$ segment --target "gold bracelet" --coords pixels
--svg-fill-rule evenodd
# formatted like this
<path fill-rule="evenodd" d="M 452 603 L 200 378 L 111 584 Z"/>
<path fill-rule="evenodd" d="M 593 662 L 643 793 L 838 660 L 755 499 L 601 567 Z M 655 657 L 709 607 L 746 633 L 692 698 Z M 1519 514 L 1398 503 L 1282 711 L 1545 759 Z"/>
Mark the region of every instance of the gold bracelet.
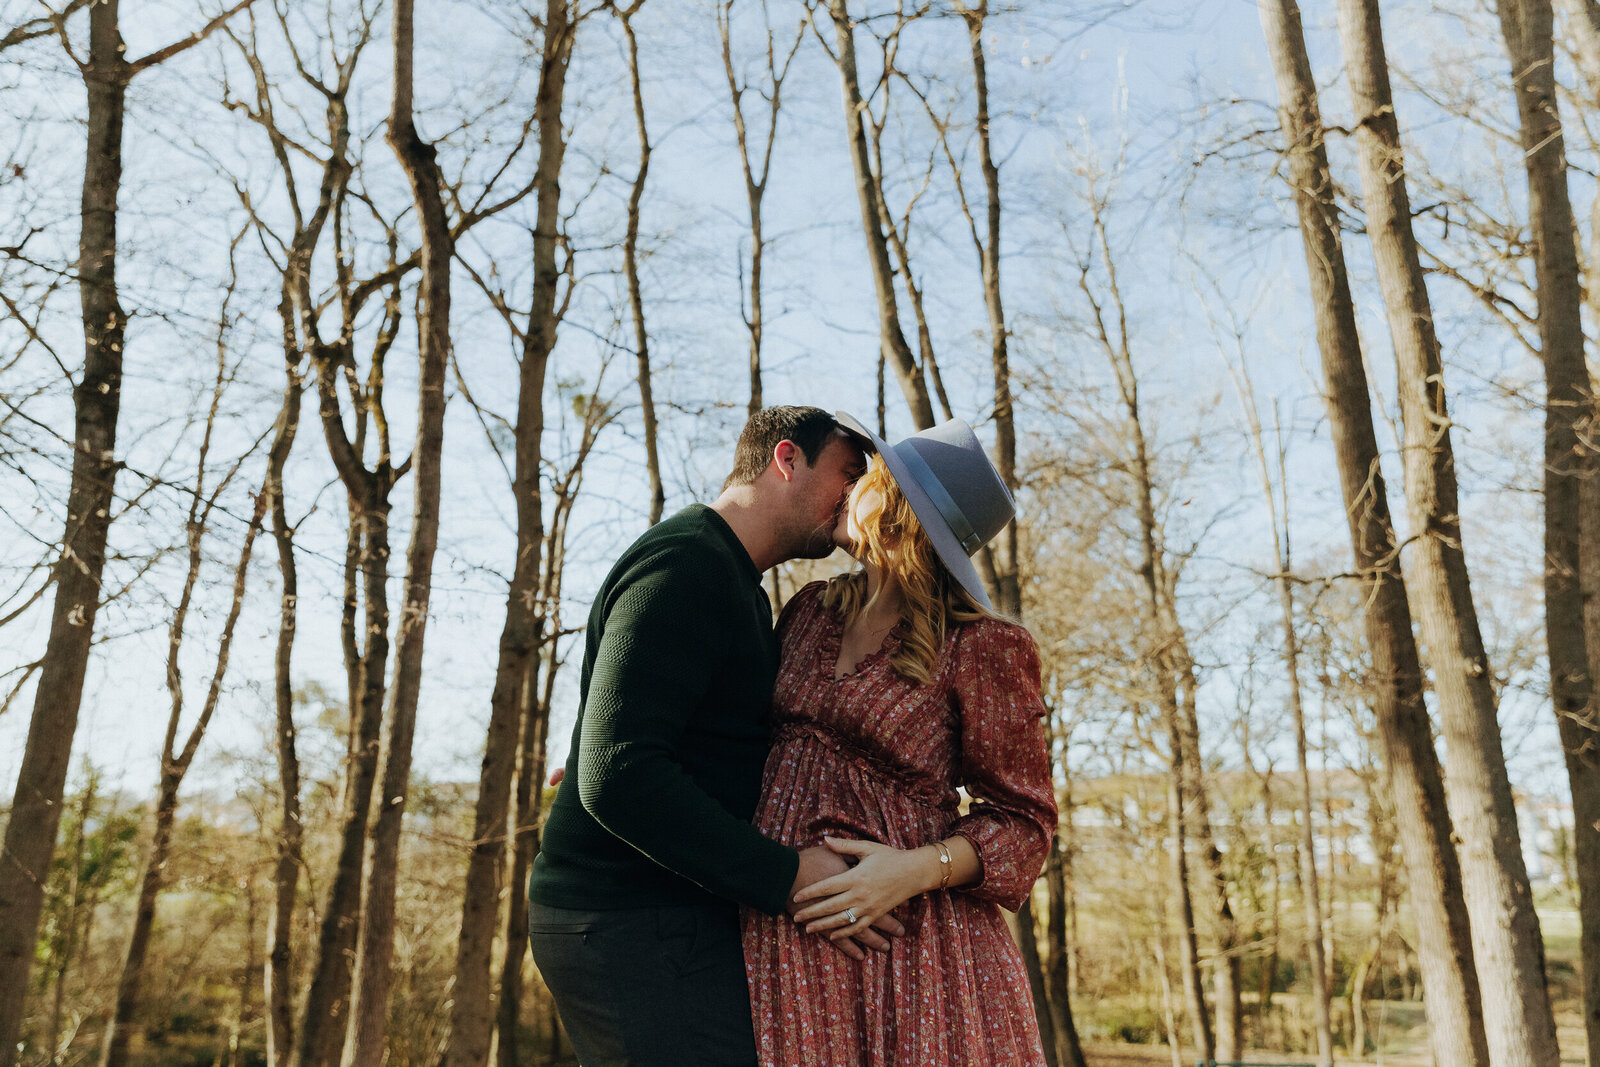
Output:
<path fill-rule="evenodd" d="M 939 852 L 939 860 L 941 872 L 941 878 L 938 889 L 942 891 L 949 887 L 952 870 L 952 857 L 949 847 L 942 841 L 937 841 L 933 844 Z"/>

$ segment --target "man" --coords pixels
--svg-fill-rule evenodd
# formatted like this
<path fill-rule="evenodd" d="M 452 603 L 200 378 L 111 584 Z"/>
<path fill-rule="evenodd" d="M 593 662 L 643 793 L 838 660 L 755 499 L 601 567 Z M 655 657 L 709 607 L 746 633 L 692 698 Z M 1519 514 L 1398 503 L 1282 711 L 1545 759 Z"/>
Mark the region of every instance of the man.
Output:
<path fill-rule="evenodd" d="M 865 468 L 861 441 L 819 408 L 777 407 L 757 412 L 743 430 L 723 493 L 709 506 L 693 505 L 649 530 L 619 558 L 599 591 L 588 619 L 579 711 L 561 789 L 552 805 L 529 886 L 532 952 L 583 1067 L 617 1064 L 749 1065 L 756 1062 L 737 913 L 740 904 L 781 915 L 801 888 L 844 869 L 844 861 L 822 845 L 801 852 L 763 837 L 750 824 L 770 743 L 766 723 L 779 655 L 761 573 L 786 559 L 826 557 L 847 491 Z M 862 940 L 881 950 L 888 944 L 871 931 Z"/>

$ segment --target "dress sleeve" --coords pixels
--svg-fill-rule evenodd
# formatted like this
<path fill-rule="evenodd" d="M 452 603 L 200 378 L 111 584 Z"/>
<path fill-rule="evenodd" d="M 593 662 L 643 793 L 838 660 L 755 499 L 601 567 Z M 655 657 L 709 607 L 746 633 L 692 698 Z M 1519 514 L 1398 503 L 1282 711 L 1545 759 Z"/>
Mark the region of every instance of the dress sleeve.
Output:
<path fill-rule="evenodd" d="M 979 882 L 961 889 L 1013 911 L 1020 907 L 1038 877 L 1056 829 L 1058 814 L 1045 731 L 1039 660 L 1032 638 L 1024 628 L 1013 624 L 984 621 L 960 639 L 954 689 L 960 721 L 960 766 L 963 785 L 974 801 L 967 814 L 951 825 L 950 833 L 966 838 L 978 853 L 982 866 Z"/>

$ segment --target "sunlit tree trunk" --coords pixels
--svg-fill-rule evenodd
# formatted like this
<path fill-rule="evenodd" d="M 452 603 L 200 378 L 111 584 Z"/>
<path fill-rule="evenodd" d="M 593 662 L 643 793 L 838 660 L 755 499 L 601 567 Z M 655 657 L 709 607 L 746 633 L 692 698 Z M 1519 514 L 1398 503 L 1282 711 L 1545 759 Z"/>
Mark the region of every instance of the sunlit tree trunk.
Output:
<path fill-rule="evenodd" d="M 1567 163 L 1554 74 L 1551 0 L 1499 0 L 1500 20 L 1510 59 L 1528 186 L 1529 223 L 1534 245 L 1540 349 L 1546 384 L 1543 463 L 1546 634 L 1551 691 L 1574 810 L 1574 864 L 1577 878 L 1584 1021 L 1590 1066 L 1600 1065 L 1600 721 L 1595 704 L 1593 665 L 1600 660 L 1600 649 L 1589 648 L 1584 623 L 1585 596 L 1600 596 L 1600 585 L 1583 586 L 1584 555 L 1600 555 L 1600 542 L 1582 539 L 1581 497 L 1600 495 L 1595 394 L 1585 362 L 1576 225 L 1568 188 Z M 1573 11 L 1572 28 L 1600 96 L 1600 9 L 1590 1 Z M 1591 288 L 1600 280 L 1599 264 L 1591 266 Z"/>
<path fill-rule="evenodd" d="M 443 183 L 434 146 L 422 140 L 415 126 L 413 108 L 413 0 L 397 0 L 393 7 L 394 75 L 387 137 L 408 178 L 421 232 L 421 272 L 417 308 L 418 336 L 418 411 L 411 463 L 414 469 L 414 498 L 388 713 L 383 739 L 381 791 L 373 822 L 346 1062 L 354 1067 L 379 1067 L 383 1060 L 385 1027 L 391 986 L 396 894 L 400 838 L 409 786 L 434 555 L 438 539 L 446 375 L 450 350 L 451 266 L 455 242 L 446 214 Z"/>
<path fill-rule="evenodd" d="M 116 277 L 117 217 L 125 94 L 130 76 L 119 29 L 117 0 L 106 0 L 90 8 L 88 60 L 82 71 L 87 92 L 87 150 L 81 202 L 82 220 L 78 274 L 85 345 L 84 369 L 74 388 L 73 460 L 62 555 L 55 568 L 56 592 L 48 640 L 0 861 L 0 1066 L 11 1067 L 15 1059 L 44 891 L 59 825 L 62 800 L 99 601 L 117 463 L 115 456 L 126 316 L 119 303 Z"/>
<path fill-rule="evenodd" d="M 1483 999 L 1484 1026 L 1496 1067 L 1554 1067 L 1560 1061 L 1545 975 L 1543 944 L 1526 872 L 1500 735 L 1490 668 L 1479 629 L 1462 542 L 1454 458 L 1439 349 L 1413 231 L 1401 149 L 1376 0 L 1339 0 L 1340 26 L 1355 109 L 1365 212 L 1398 368 L 1406 494 L 1414 539 L 1408 576 L 1417 596 L 1421 634 L 1426 645 L 1443 729 L 1466 901 L 1480 987 L 1505 992 Z"/>
<path fill-rule="evenodd" d="M 1489 1059 L 1471 940 L 1451 822 L 1422 691 L 1422 677 L 1372 421 L 1371 406 L 1347 275 L 1316 90 L 1306 52 L 1298 5 L 1292 0 L 1259 0 L 1258 6 L 1277 82 L 1280 122 L 1287 145 L 1289 182 L 1295 199 L 1309 275 L 1312 306 L 1325 380 L 1325 395 L 1356 566 L 1362 574 L 1364 619 L 1374 682 L 1373 701 L 1406 862 L 1433 1056 L 1438 1064 L 1487 1067 Z"/>
<path fill-rule="evenodd" d="M 481 1067 L 488 1062 L 495 1010 L 490 962 L 503 891 L 518 897 L 526 892 L 515 870 L 508 885 L 504 880 L 511 784 L 519 750 L 518 739 L 527 727 L 528 682 L 545 636 L 547 603 L 540 594 L 541 555 L 546 542 L 541 483 L 545 380 L 559 322 L 556 250 L 560 220 L 560 174 L 566 146 L 560 117 L 574 31 L 567 0 L 547 0 L 540 80 L 534 109 L 540 152 L 535 178 L 534 285 L 520 361 L 512 491 L 517 515 L 517 543 L 499 645 L 489 723 L 480 773 L 453 991 L 450 1039 L 445 1058 L 446 1067 Z M 517 980 L 525 931 L 506 930 L 508 942 L 516 940 Z M 520 984 L 512 990 L 511 1008 L 514 1012 Z"/>
<path fill-rule="evenodd" d="M 880 344 L 884 357 L 898 379 L 916 429 L 930 428 L 935 422 L 924 375 L 911 351 L 900 325 L 894 278 L 885 231 L 890 224 L 877 193 L 864 119 L 867 106 L 862 96 L 857 70 L 854 28 L 846 0 L 829 0 L 829 13 L 835 29 L 835 60 L 842 78 L 847 137 L 869 261 L 875 289 L 880 326 Z"/>
<path fill-rule="evenodd" d="M 116 452 L 126 315 L 119 302 L 117 280 L 117 215 L 122 173 L 122 141 L 126 91 L 132 77 L 196 45 L 252 0 L 241 0 L 183 39 L 129 63 L 120 31 L 118 0 L 103 0 L 90 6 L 87 59 L 80 67 L 87 95 L 85 166 L 80 199 L 81 226 L 77 270 L 85 348 L 83 372 L 74 387 L 73 459 L 61 555 L 55 566 L 56 593 L 28 731 L 0 857 L 0 1067 L 11 1067 L 15 1060 L 43 898 L 58 831 L 67 770 L 75 734 L 98 607 L 118 462 Z"/>

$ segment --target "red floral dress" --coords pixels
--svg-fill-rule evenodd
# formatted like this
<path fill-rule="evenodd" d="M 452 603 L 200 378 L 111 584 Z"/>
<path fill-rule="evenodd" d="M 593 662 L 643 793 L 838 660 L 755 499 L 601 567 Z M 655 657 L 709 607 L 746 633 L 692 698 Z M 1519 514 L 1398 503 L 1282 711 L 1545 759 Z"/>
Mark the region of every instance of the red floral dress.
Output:
<path fill-rule="evenodd" d="M 1024 963 L 999 908 L 1019 908 L 1040 872 L 1058 818 L 1044 732 L 1037 653 L 1026 629 L 995 619 L 966 624 L 949 633 L 930 683 L 917 686 L 898 676 L 887 660 L 898 643 L 898 630 L 850 676 L 834 680 L 843 622 L 821 606 L 822 582 L 797 592 L 778 621 L 782 660 L 774 694 L 774 746 L 767 762 L 755 823 L 769 837 L 803 849 L 825 836 L 875 840 L 905 850 L 960 834 L 976 848 L 984 866 L 980 883 L 911 899 L 894 912 L 907 928 L 887 954 L 872 953 L 858 964 L 784 917 L 744 911 L 743 940 L 760 1063 L 769 1067 L 1044 1064 Z M 966 816 L 958 814 L 958 785 L 976 799 Z"/>

